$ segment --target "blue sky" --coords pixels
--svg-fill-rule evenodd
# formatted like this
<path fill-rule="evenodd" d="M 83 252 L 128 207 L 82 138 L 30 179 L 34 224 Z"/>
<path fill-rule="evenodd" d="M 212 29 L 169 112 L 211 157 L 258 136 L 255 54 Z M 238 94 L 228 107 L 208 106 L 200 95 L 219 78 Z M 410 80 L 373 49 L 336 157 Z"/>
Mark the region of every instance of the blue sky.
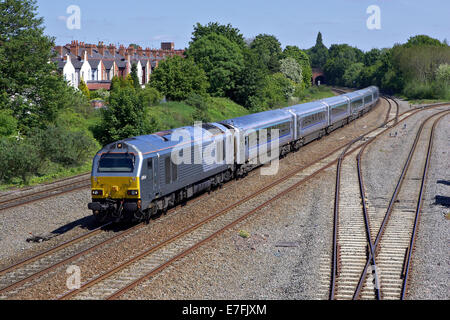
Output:
<path fill-rule="evenodd" d="M 309 48 L 314 45 L 318 31 L 322 32 L 325 45 L 329 46 L 334 43 L 348 43 L 365 51 L 375 48 L 390 47 L 396 43 L 404 43 L 411 35 L 426 34 L 440 40 L 446 39 L 450 40 L 450 1 L 446 0 L 303 0 L 288 1 L 284 0 L 271 1 L 239 0 L 168 0 L 140 0 L 60 0 L 56 1 L 37 0 L 39 15 L 44 17 L 47 34 L 55 37 L 58 45 L 69 43 L 72 39 L 96 44 L 100 40 L 106 43 L 124 44 L 137 43 L 144 47 L 159 48 L 161 41 L 175 42 L 176 49 L 188 47 L 194 25 L 198 22 L 205 24 L 211 21 L 217 21 L 223 24 L 230 23 L 241 31 L 247 39 L 261 33 L 274 34 L 283 45 L 296 45 L 303 49 Z M 78 5 L 81 11 L 81 30 L 68 30 L 65 19 L 71 15 L 65 12 L 70 5 Z M 381 30 L 369 30 L 366 25 L 369 15 L 365 12 L 370 5 L 377 5 L 381 11 Z"/>

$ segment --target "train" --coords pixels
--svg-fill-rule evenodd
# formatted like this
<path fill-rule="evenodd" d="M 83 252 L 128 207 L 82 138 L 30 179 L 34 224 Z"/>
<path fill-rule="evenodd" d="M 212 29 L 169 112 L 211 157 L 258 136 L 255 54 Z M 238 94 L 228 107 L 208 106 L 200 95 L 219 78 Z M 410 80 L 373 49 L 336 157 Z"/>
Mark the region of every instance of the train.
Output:
<path fill-rule="evenodd" d="M 91 178 L 92 190 L 92 202 L 87 205 L 98 221 L 148 221 L 153 217 L 165 213 L 172 207 L 182 204 L 199 194 L 219 189 L 230 180 L 243 178 L 256 168 L 282 157 L 291 152 L 299 151 L 302 146 L 322 137 L 360 117 L 372 109 L 379 99 L 379 88 L 372 86 L 364 89 L 316 101 L 244 116 L 212 123 L 196 123 L 195 125 L 121 140 L 107 145 L 96 154 L 93 160 Z M 267 156 L 262 158 L 263 150 Z"/>

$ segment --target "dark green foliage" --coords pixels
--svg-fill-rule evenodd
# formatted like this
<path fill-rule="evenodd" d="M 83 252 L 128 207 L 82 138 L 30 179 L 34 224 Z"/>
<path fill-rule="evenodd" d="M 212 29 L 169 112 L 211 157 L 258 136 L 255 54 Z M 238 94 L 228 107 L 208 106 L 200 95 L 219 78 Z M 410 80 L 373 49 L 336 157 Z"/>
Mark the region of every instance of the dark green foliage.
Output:
<path fill-rule="evenodd" d="M 259 58 L 266 67 L 269 72 L 274 73 L 279 72 L 280 68 L 280 61 L 282 54 L 281 44 L 275 36 L 265 34 L 261 34 L 256 36 L 250 45 L 251 50 L 255 52 Z"/>
<path fill-rule="evenodd" d="M 111 84 L 110 89 L 111 91 L 115 91 L 121 88 L 121 81 L 118 76 L 114 76 L 111 80 Z"/>
<path fill-rule="evenodd" d="M 327 48 L 323 43 L 322 35 L 319 31 L 317 38 L 315 46 L 306 51 L 310 58 L 312 68 L 319 68 L 323 69 L 328 59 L 329 55 L 328 49 Z"/>
<path fill-rule="evenodd" d="M 132 84 L 136 90 L 141 88 L 138 75 L 137 68 L 137 64 L 133 62 L 130 75 L 132 80 Z"/>
<path fill-rule="evenodd" d="M 39 149 L 33 144 L 25 140 L 18 141 L 15 139 L 0 138 L 0 167 L 2 168 L 0 171 L 0 181 L 4 182 L 8 182 L 17 177 L 21 178 L 25 184 L 31 176 L 37 174 L 41 165 L 42 160 L 39 156 Z"/>
<path fill-rule="evenodd" d="M 239 29 L 235 28 L 230 24 L 226 25 L 221 25 L 217 22 L 211 22 L 204 26 L 199 23 L 197 23 L 192 34 L 192 38 L 191 45 L 195 42 L 201 38 L 209 35 L 213 33 L 224 36 L 229 40 L 235 43 L 241 47 L 245 47 L 245 42 L 244 38 Z"/>
<path fill-rule="evenodd" d="M 79 165 L 83 164 L 92 153 L 96 146 L 92 138 L 81 131 L 69 131 L 68 128 L 51 125 L 46 129 L 37 131 L 30 140 L 34 146 L 37 146 L 40 154 L 40 159 L 48 159 L 53 162 L 67 167 Z"/>
<path fill-rule="evenodd" d="M 407 42 L 407 43 L 403 46 L 407 48 L 415 46 L 448 46 L 444 43 L 442 43 L 438 40 L 430 37 L 426 35 L 416 35 L 418 36 L 410 37 Z"/>
<path fill-rule="evenodd" d="M 184 59 L 178 56 L 174 56 L 165 60 L 160 63 L 158 68 L 151 74 L 150 86 L 157 89 L 161 93 L 169 100 L 180 101 L 186 99 L 191 93 L 205 94 L 208 87 L 208 81 L 204 71 L 194 63 L 193 59 Z"/>
<path fill-rule="evenodd" d="M 0 96 L 2 101 L 0 108 L 13 110 L 15 116 L 19 123 L 18 125 L 21 132 L 25 132 L 34 127 L 44 127 L 54 120 L 58 111 L 70 105 L 73 90 L 68 87 L 63 79 L 56 71 L 56 65 L 49 62 L 52 57 L 53 38 L 44 35 L 42 24 L 44 19 L 36 17 L 36 2 L 32 0 L 6 0 L 0 2 Z"/>
<path fill-rule="evenodd" d="M 150 107 L 150 106 L 154 106 L 160 103 L 163 97 L 162 96 L 160 92 L 156 89 L 152 87 L 148 86 L 146 86 L 144 90 L 142 90 L 140 94 L 142 95 L 144 103 L 144 105 Z"/>
<path fill-rule="evenodd" d="M 287 106 L 287 100 L 292 97 L 295 91 L 295 87 L 293 82 L 280 73 L 277 73 L 272 75 L 267 75 L 261 84 L 261 88 L 257 92 L 256 96 L 251 97 L 250 103 L 251 111 L 256 112 Z"/>
<path fill-rule="evenodd" d="M 241 48 L 235 43 L 224 36 L 215 33 L 211 33 L 200 38 L 192 43 L 186 53 L 187 57 L 192 58 L 198 66 L 204 70 L 207 76 L 210 86 L 208 91 L 211 95 L 220 97 L 229 96 L 235 90 L 239 76 L 242 71 L 244 64 L 243 56 Z"/>
<path fill-rule="evenodd" d="M 12 111 L 8 110 L 0 110 L 0 137 L 8 137 L 14 134 L 17 134 L 17 121 L 12 114 Z"/>
<path fill-rule="evenodd" d="M 329 50 L 329 58 L 326 63 L 324 67 L 324 71 L 326 75 L 327 79 L 330 84 L 337 85 L 345 85 L 343 77 L 347 68 L 356 63 L 364 62 L 364 53 L 360 50 L 356 48 L 350 46 L 346 44 L 339 45 L 333 44 Z"/>
<path fill-rule="evenodd" d="M 144 99 L 142 95 L 136 93 L 134 89 L 128 88 L 124 88 L 111 92 L 108 108 L 102 110 L 102 120 L 99 126 L 94 131 L 94 135 L 97 140 L 104 145 L 118 140 L 141 135 L 146 133 L 150 128 L 147 127 Z"/>
<path fill-rule="evenodd" d="M 251 97 L 254 97 L 260 89 L 262 82 L 267 74 L 267 68 L 259 58 L 259 56 L 253 51 L 247 48 L 243 49 L 244 61 L 244 67 L 242 71 L 238 76 L 235 89 L 231 97 L 234 101 L 248 108 L 252 107 L 251 106 Z"/>

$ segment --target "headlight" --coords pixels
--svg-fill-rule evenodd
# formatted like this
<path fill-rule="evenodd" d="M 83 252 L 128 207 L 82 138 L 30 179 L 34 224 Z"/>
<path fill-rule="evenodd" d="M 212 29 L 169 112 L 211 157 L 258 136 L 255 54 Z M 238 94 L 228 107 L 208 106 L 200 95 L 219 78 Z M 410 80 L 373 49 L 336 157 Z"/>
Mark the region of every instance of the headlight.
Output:
<path fill-rule="evenodd" d="M 130 196 L 137 196 L 139 195 L 139 191 L 137 190 L 128 190 L 127 194 Z"/>
<path fill-rule="evenodd" d="M 103 190 L 92 190 L 92 195 L 95 196 L 102 196 L 103 194 Z"/>

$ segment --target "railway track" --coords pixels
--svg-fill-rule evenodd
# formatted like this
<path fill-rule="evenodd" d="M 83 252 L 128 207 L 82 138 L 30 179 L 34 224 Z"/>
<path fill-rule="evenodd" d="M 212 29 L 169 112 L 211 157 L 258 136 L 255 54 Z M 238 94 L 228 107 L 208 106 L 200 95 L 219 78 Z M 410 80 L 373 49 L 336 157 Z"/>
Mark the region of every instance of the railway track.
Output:
<path fill-rule="evenodd" d="M 67 193 L 87 188 L 91 186 L 90 178 L 90 174 L 84 174 L 76 176 L 56 181 L 50 184 L 43 186 L 44 190 L 32 191 L 27 193 L 28 190 L 17 190 L 0 195 L 0 211 L 21 206 L 52 197 L 58 196 Z M 18 192 L 24 192 L 25 194 L 11 197 L 11 194 L 14 194 Z"/>
<path fill-rule="evenodd" d="M 342 153 L 337 165 L 334 214 L 333 245 L 331 262 L 324 259 L 325 264 L 331 265 L 331 273 L 329 277 L 329 299 L 380 299 L 384 298 L 398 299 L 400 291 L 404 299 L 405 289 L 400 285 L 407 280 L 407 273 L 401 269 L 408 270 L 411 250 L 414 240 L 414 234 L 408 247 L 405 243 L 408 239 L 410 230 L 416 230 L 416 226 L 409 228 L 411 218 L 404 214 L 404 210 L 397 210 L 392 219 L 382 243 L 379 242 L 392 209 L 390 206 L 383 222 L 377 221 L 370 221 L 368 212 L 361 166 L 361 158 L 366 147 L 381 135 L 365 136 L 366 143 L 361 139 L 353 141 L 353 145 L 360 144 L 360 150 L 356 159 L 346 157 L 349 153 Z M 405 120 L 414 113 L 406 117 L 399 117 L 399 103 L 394 99 L 388 98 L 395 102 L 397 111 L 386 118 L 386 124 L 392 121 L 392 127 Z M 419 153 L 414 153 L 420 134 L 425 123 L 437 115 L 433 114 L 425 121 L 420 128 L 410 156 Z M 402 189 L 410 192 L 401 196 L 402 201 L 410 201 L 412 187 Z M 419 179 L 414 178 L 414 174 L 405 181 L 417 186 Z M 392 208 L 398 199 L 395 193 L 391 202 Z M 407 249 L 408 263 L 404 262 L 403 255 Z M 411 159 L 409 156 L 404 169 L 408 169 Z M 403 172 L 398 187 L 399 188 L 404 180 Z M 414 165 L 420 167 L 420 161 L 415 160 Z M 415 213 L 417 222 L 420 208 Z M 391 102 L 387 99 L 390 105 L 389 115 L 392 106 Z M 324 273 L 328 268 L 322 268 Z M 431 133 L 430 144 L 433 139 Z M 354 197 L 357 193 L 361 197 Z M 374 237 L 378 230 L 378 237 Z M 425 177 L 422 180 L 422 189 Z M 437 114 L 446 113 L 442 111 Z"/>
<path fill-rule="evenodd" d="M 195 226 L 188 229 L 176 235 L 166 242 L 157 245 L 108 272 L 93 279 L 88 280 L 80 289 L 65 294 L 60 298 L 106 298 L 110 297 L 115 298 L 157 273 L 198 247 L 230 228 L 273 201 L 296 188 L 335 163 L 343 147 L 336 149 L 312 164 L 294 171 L 262 189 L 258 192 L 224 209 Z M 33 280 L 37 279 L 65 264 L 88 253 L 86 249 L 92 251 L 102 249 L 105 242 L 100 242 L 93 244 L 87 245 L 81 250 L 74 250 L 70 255 L 64 255 L 43 267 L 39 266 L 35 272 L 24 272 L 13 266 L 0 272 L 1 279 L 13 273 L 22 275 L 20 280 L 11 281 L 0 290 L 1 297 L 6 298 L 21 289 L 31 285 Z M 263 204 L 249 211 L 241 206 L 250 201 Z M 153 267 L 152 273 L 141 274 L 159 260 L 154 257 L 159 257 L 164 261 Z M 120 240 L 127 240 L 119 233 L 113 240 L 106 239 L 107 244 Z M 115 281 L 116 285 L 111 285 L 107 290 L 106 281 Z M 130 278 L 130 270 L 136 270 L 136 275 Z M 234 209 L 235 213 L 227 215 L 228 219 L 223 215 Z M 46 259 L 47 255 L 43 254 L 37 259 Z M 283 187 L 276 186 L 287 179 Z M 273 188 L 270 194 L 264 192 Z M 242 210 L 247 210 L 247 214 L 242 214 Z M 24 262 L 21 267 L 31 262 Z M 277 192 L 280 188 L 285 190 Z M 117 288 L 116 292 L 110 291 Z M 231 216 L 235 217 L 233 222 Z M 237 206 L 241 209 L 236 210 Z M 223 227 L 218 229 L 219 225 Z"/>
<path fill-rule="evenodd" d="M 60 297 L 60 299 L 115 299 L 124 295 L 137 286 L 150 279 L 163 270 L 191 252 L 249 217 L 276 200 L 294 190 L 337 162 L 337 158 L 343 149 L 346 153 L 351 145 L 349 144 L 305 168 L 296 170 L 257 192 L 234 204 L 220 211 L 197 224 L 175 235 L 168 240 L 150 248 L 113 269 L 86 282 L 78 289 L 68 292 Z M 372 134 L 377 134 L 377 130 L 384 131 L 384 127 L 376 130 L 372 130 Z"/>

